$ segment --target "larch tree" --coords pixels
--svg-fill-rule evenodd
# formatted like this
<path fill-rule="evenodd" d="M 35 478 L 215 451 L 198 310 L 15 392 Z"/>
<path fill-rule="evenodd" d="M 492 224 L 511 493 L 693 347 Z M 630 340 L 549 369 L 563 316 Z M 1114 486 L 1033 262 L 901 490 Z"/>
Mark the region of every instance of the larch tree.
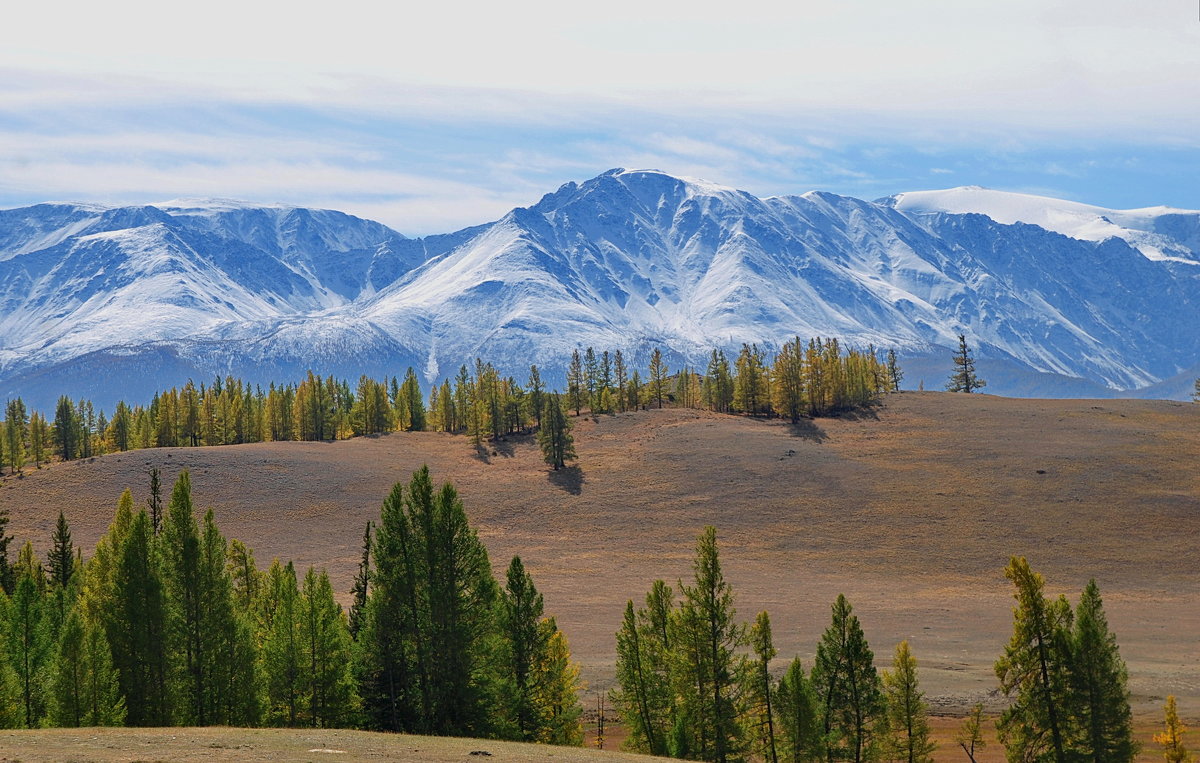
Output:
<path fill-rule="evenodd" d="M 789 763 L 801 763 L 820 759 L 823 754 L 821 721 L 818 702 L 801 661 L 797 656 L 777 685 L 775 706 L 779 731 L 779 747 L 782 752 L 782 758 Z"/>
<path fill-rule="evenodd" d="M 954 740 L 967 756 L 971 763 L 976 763 L 976 752 L 985 748 L 987 743 L 982 731 L 983 703 L 977 703 L 972 708 L 956 733 Z"/>
<path fill-rule="evenodd" d="M 543 597 L 536 589 L 519 556 L 514 556 L 507 571 L 507 582 L 503 597 L 503 629 L 508 642 L 509 671 L 513 684 L 513 695 L 510 705 L 517 738 L 522 741 L 536 741 L 544 721 L 535 696 L 537 691 L 535 667 L 545 648 L 546 635 L 540 626 L 543 613 Z"/>
<path fill-rule="evenodd" d="M 1094 763 L 1131 761 L 1136 757 L 1138 746 L 1134 740 L 1127 669 L 1119 654 L 1115 635 L 1110 632 L 1098 586 L 1093 578 L 1087 585 L 1076 608 L 1071 642 L 1070 679 L 1071 695 L 1075 718 L 1075 748 L 1079 756 Z"/>
<path fill-rule="evenodd" d="M 581 409 L 586 397 L 586 391 L 582 361 L 577 348 L 572 355 L 566 376 L 567 392 L 567 404 L 569 408 L 574 409 L 576 416 L 580 415 Z"/>
<path fill-rule="evenodd" d="M 873 663 L 873 656 L 859 622 L 846 598 L 840 594 L 832 609 L 832 620 L 818 645 L 811 681 L 819 702 L 823 721 L 823 743 L 828 761 L 849 760 L 859 763 L 875 759 L 879 753 L 876 734 L 885 709 L 880 679 Z"/>
<path fill-rule="evenodd" d="M 649 396 L 656 401 L 656 406 L 661 410 L 663 398 L 666 393 L 666 387 L 669 370 L 662 354 L 661 349 L 656 347 L 651 354 L 649 369 Z"/>
<path fill-rule="evenodd" d="M 542 646 L 534 666 L 533 698 L 541 720 L 536 740 L 541 743 L 571 746 L 582 746 L 584 739 L 582 720 L 582 706 L 579 699 L 579 694 L 583 687 L 578 666 L 571 660 L 569 646 L 565 635 L 558 629 L 555 618 L 544 618 L 538 625 L 542 635 Z"/>
<path fill-rule="evenodd" d="M 772 680 L 770 674 L 770 661 L 778 654 L 773 644 L 769 615 L 765 610 L 757 615 L 755 622 L 750 631 L 749 640 L 754 653 L 753 667 L 749 672 L 749 696 L 753 697 L 756 711 L 760 753 L 769 763 L 778 763 L 778 756 L 774 720 L 774 708 L 772 702 Z"/>
<path fill-rule="evenodd" d="M 271 724 L 295 727 L 301 725 L 303 712 L 306 708 L 303 686 L 305 665 L 302 651 L 301 614 L 300 596 L 294 566 L 290 561 L 285 567 L 275 559 L 269 577 L 273 583 L 273 606 L 270 612 L 270 623 L 262 649 L 261 660 L 265 671 L 268 702 L 268 717 Z"/>
<path fill-rule="evenodd" d="M 4 428 L 4 448 L 0 449 L 6 457 L 11 473 L 17 473 L 21 471 L 24 465 L 26 456 L 25 449 L 25 444 L 28 421 L 26 409 L 21 397 L 17 397 L 9 401 L 6 406 Z"/>
<path fill-rule="evenodd" d="M 886 745 L 889 759 L 910 763 L 932 763 L 932 754 L 937 745 L 930 738 L 930 729 L 928 721 L 928 708 L 918 682 L 917 663 L 907 641 L 902 641 L 896 648 L 892 669 L 884 672 L 882 679 L 887 713 L 888 740 Z"/>
<path fill-rule="evenodd" d="M 975 370 L 975 362 L 967 343 L 965 336 L 961 333 L 958 337 L 959 346 L 953 357 L 954 368 L 946 387 L 946 391 L 969 393 L 976 391 L 986 385 L 986 381 L 978 377 Z"/>
<path fill-rule="evenodd" d="M 903 372 L 898 363 L 897 356 L 894 349 L 888 349 L 886 357 L 886 364 L 887 376 L 889 384 L 889 391 L 896 392 L 900 392 L 900 387 L 903 377 Z"/>
<path fill-rule="evenodd" d="M 358 703 L 350 670 L 351 641 L 345 614 L 337 603 L 327 573 L 323 570 L 318 574 L 311 566 L 306 574 L 300 593 L 300 613 L 305 690 L 308 700 L 308 721 L 312 726 L 325 728 L 345 726 L 353 720 Z"/>
<path fill-rule="evenodd" d="M 17 679 L 17 691 L 20 703 L 20 723 L 27 728 L 33 728 L 38 724 L 45 711 L 46 698 L 44 688 L 43 673 L 51 656 L 52 643 L 44 598 L 33 564 L 21 565 L 13 595 L 9 604 L 8 621 L 8 655 Z M 32 557 L 32 547 L 27 544 L 26 548 Z"/>
<path fill-rule="evenodd" d="M 1153 741 L 1163 746 L 1163 756 L 1168 763 L 1190 763 L 1193 759 L 1193 754 L 1185 747 L 1184 737 L 1187 729 L 1178 716 L 1176 697 L 1170 694 L 1166 700 L 1164 711 L 1164 733 L 1154 735 Z"/>
<path fill-rule="evenodd" d="M 1012 701 L 997 723 L 1000 739 L 1010 755 L 1022 760 L 1050 760 L 1060 763 L 1067 761 L 1067 744 L 1069 696 L 1069 634 L 1071 611 L 1065 599 L 1050 602 L 1044 594 L 1044 578 L 1030 568 L 1024 557 L 1012 557 L 1004 573 L 1015 587 L 1014 630 L 1003 656 L 994 664 L 1003 691 Z"/>
<path fill-rule="evenodd" d="M 56 413 L 53 426 L 54 438 L 60 456 L 64 461 L 73 459 L 77 456 L 79 447 L 78 440 L 78 425 L 75 408 L 70 398 L 64 395 L 59 398 L 56 408 Z"/>
<path fill-rule="evenodd" d="M 348 621 L 349 632 L 353 640 L 357 639 L 365 613 L 370 585 L 371 565 L 372 522 L 368 520 L 364 529 L 361 561 L 351 589 L 352 599 Z"/>
<path fill-rule="evenodd" d="M 575 459 L 574 442 L 571 432 L 572 425 L 564 410 L 560 396 L 556 392 L 546 395 L 541 427 L 538 433 L 538 440 L 546 463 L 551 465 L 555 471 L 565 467 L 566 461 Z"/>
<path fill-rule="evenodd" d="M 89 623 L 79 609 L 73 609 L 68 617 L 61 631 L 56 653 L 52 678 L 49 718 L 53 725 L 67 727 L 118 726 L 125 721 L 125 702 L 120 690 L 118 674 L 112 662 L 112 655 L 102 627 L 97 623 Z"/>

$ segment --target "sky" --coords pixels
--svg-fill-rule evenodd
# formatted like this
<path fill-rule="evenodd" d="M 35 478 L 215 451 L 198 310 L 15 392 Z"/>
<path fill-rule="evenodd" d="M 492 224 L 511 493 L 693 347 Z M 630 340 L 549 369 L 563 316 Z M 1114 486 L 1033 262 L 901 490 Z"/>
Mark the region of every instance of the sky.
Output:
<path fill-rule="evenodd" d="M 848 0 L 716 3 L 703 0 L 608 0 L 604 2 L 408 3 L 226 0 L 171 5 L 145 0 L 114 0 L 79 8 L 47 3 L 13 3 L 0 22 L 0 208 L 66 200 L 124 204 L 206 196 L 334 208 L 381 221 L 410 236 L 443 232 L 496 219 L 569 181 L 581 181 L 615 167 L 652 168 L 734 186 L 762 196 L 823 190 L 871 199 L 904 191 L 974 185 L 1067 198 L 1117 208 L 1166 205 L 1200 210 L 1200 1 L 1055 0 Z"/>

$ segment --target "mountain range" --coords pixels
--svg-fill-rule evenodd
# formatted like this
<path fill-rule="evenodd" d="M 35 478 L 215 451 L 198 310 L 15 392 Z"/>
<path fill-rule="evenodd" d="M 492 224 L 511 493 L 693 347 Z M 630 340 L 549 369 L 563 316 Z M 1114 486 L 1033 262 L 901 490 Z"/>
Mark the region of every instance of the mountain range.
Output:
<path fill-rule="evenodd" d="M 153 390 L 230 373 L 258 382 L 296 379 L 307 368 L 338 376 L 397 374 L 412 365 L 426 383 L 450 375 L 479 355 L 522 381 L 533 362 L 557 385 L 572 348 L 619 349 L 641 366 L 655 346 L 665 349 L 670 364 L 702 366 L 714 346 L 735 354 L 744 342 L 771 348 L 795 335 L 834 337 L 852 346 L 897 349 L 905 369 L 905 386 L 942 387 L 959 333 L 969 337 L 991 392 L 1020 395 L 1185 397 L 1200 368 L 1200 212 L 1158 207 L 1126 211 L 974 187 L 904 193 L 872 202 L 823 192 L 762 198 L 728 187 L 649 170 L 613 170 L 581 183 L 568 183 L 530 207 L 516 208 L 497 221 L 442 235 L 410 239 L 381 224 L 334 211 L 220 200 L 181 200 L 141 206 L 50 203 L 0 211 L 0 397 L 19 395 L 43 408 L 62 394 L 88 397 L 107 407 L 119 398 L 144 402 Z"/>

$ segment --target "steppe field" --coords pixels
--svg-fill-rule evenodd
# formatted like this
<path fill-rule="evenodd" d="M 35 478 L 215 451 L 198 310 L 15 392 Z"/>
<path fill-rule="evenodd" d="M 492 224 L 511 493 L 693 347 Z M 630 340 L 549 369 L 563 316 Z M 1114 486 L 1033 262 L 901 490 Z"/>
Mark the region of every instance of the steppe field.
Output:
<path fill-rule="evenodd" d="M 895 643 L 910 640 L 934 712 L 957 715 L 978 700 L 999 708 L 992 665 L 1011 633 L 1011 589 L 1002 572 L 1010 554 L 1024 555 L 1047 579 L 1047 592 L 1076 598 L 1090 577 L 1096 577 L 1129 671 L 1135 717 L 1146 741 L 1167 693 L 1177 694 L 1185 719 L 1200 718 L 1200 405 L 1159 401 L 1032 400 L 906 391 L 862 416 L 790 423 L 676 409 L 574 419 L 578 466 L 556 474 L 547 469 L 532 437 L 516 437 L 476 450 L 465 437 L 431 433 L 402 433 L 330 443 L 275 443 L 207 448 L 134 451 L 53 466 L 3 482 L 0 501 L 12 514 L 11 532 L 45 550 L 58 511 L 65 511 L 76 541 L 89 550 L 110 521 L 120 491 L 130 486 L 138 503 L 147 500 L 149 467 L 162 468 L 167 489 L 179 469 L 190 469 L 197 507 L 212 507 L 224 532 L 251 545 L 262 568 L 275 556 L 328 569 L 345 602 L 359 558 L 362 532 L 391 486 L 427 462 L 436 481 L 454 482 L 500 576 L 513 553 L 521 555 L 570 642 L 589 686 L 585 707 L 613 683 L 614 637 L 627 598 L 639 603 L 654 578 L 688 579 L 695 537 L 707 523 L 717 526 L 723 564 L 743 619 L 770 610 L 781 669 L 797 653 L 809 664 L 838 592 L 851 599 L 881 668 L 888 666 Z M 939 735 L 948 740 L 952 724 L 944 721 Z"/>

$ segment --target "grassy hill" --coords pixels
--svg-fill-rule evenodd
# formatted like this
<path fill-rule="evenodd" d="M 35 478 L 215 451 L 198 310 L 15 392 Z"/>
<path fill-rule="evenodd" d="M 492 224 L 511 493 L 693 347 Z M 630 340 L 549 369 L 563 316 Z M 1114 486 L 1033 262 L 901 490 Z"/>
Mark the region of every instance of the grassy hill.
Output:
<path fill-rule="evenodd" d="M 147 497 L 147 469 L 157 465 L 170 480 L 181 467 L 191 469 L 197 506 L 214 508 L 223 531 L 252 545 L 262 567 L 275 555 L 329 568 L 335 587 L 348 592 L 366 520 L 373 519 L 389 486 L 428 462 L 435 479 L 455 482 L 499 572 L 519 552 L 568 638 L 593 692 L 612 684 L 614 639 L 626 598 L 640 600 L 654 578 L 687 578 L 696 534 L 707 524 L 717 525 L 726 574 L 733 584 L 742 618 L 770 610 L 781 660 L 798 653 L 809 663 L 837 592 L 849 596 L 882 667 L 901 638 L 911 641 L 931 702 L 952 713 L 976 701 L 995 703 L 992 663 L 1011 633 L 1011 593 L 1002 571 L 1009 554 L 1023 554 L 1048 580 L 1048 593 L 1075 597 L 1094 575 L 1130 671 L 1135 713 L 1146 719 L 1158 713 L 1165 693 L 1178 694 L 1185 717 L 1200 716 L 1200 578 L 1195 571 L 1200 533 L 1200 405 L 1157 401 L 1030 400 L 931 393 L 902 393 L 866 416 L 790 424 L 684 410 L 664 410 L 577 420 L 578 469 L 548 473 L 532 438 L 514 438 L 477 451 L 462 437 L 430 433 L 404 433 L 332 443 L 273 443 L 209 448 L 136 451 L 58 465 L 3 483 L 0 503 L 13 513 L 12 532 L 45 550 L 59 509 L 68 515 L 76 542 L 90 547 L 109 522 L 119 493 L 128 485 L 139 502 Z"/>

